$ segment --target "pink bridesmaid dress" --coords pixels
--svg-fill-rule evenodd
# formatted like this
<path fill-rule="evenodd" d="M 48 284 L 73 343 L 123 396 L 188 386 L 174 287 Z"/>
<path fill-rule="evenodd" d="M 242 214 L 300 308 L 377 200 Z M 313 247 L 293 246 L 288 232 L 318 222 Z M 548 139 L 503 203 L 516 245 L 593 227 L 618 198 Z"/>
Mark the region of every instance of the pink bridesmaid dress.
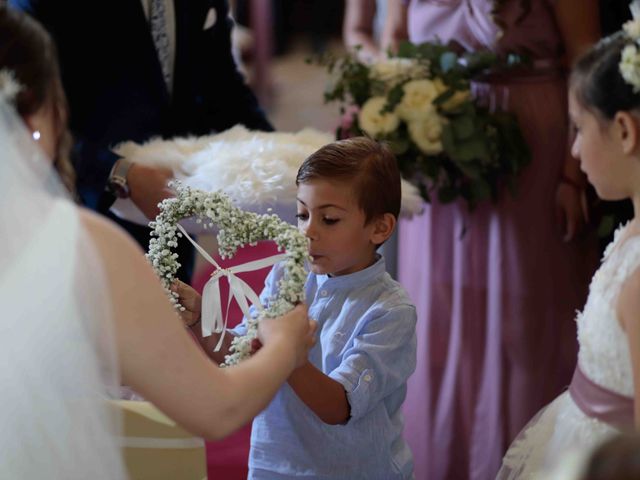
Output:
<path fill-rule="evenodd" d="M 414 453 L 417 480 L 466 479 L 494 479 L 507 446 L 531 417 L 569 385 L 577 354 L 575 311 L 584 304 L 589 280 L 597 262 L 595 242 L 588 238 L 565 244 L 554 217 L 556 187 L 561 175 L 568 139 L 566 76 L 561 67 L 563 46 L 553 12 L 553 0 L 531 0 L 529 13 L 518 22 L 521 12 L 520 1 L 507 1 L 499 16 L 503 29 L 491 20 L 492 0 L 416 0 L 409 3 L 409 31 L 412 42 L 439 40 L 457 42 L 469 50 L 488 48 L 498 52 L 528 52 L 534 63 L 527 73 L 503 75 L 473 86 L 476 97 L 491 107 L 502 107 L 516 113 L 532 152 L 532 162 L 519 178 L 516 198 L 505 193 L 497 204 L 486 203 L 470 213 L 463 204 L 428 204 L 423 215 L 400 222 L 398 276 L 418 308 L 418 367 L 410 381 L 404 409 L 406 437 Z"/>

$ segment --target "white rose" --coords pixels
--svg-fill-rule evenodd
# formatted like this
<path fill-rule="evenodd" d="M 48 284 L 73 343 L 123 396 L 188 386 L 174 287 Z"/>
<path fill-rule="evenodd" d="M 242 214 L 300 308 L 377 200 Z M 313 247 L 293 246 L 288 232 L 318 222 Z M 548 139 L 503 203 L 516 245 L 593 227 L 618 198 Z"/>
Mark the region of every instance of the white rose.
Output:
<path fill-rule="evenodd" d="M 622 52 L 619 68 L 621 74 L 623 78 L 628 84 L 632 86 L 635 93 L 640 92 L 640 54 L 635 45 L 627 45 Z"/>
<path fill-rule="evenodd" d="M 380 113 L 386 103 L 386 98 L 382 97 L 372 97 L 364 104 L 358 115 L 359 124 L 361 129 L 369 135 L 375 137 L 380 134 L 391 133 L 397 129 L 400 120 L 396 114 L 392 112 Z"/>
<path fill-rule="evenodd" d="M 442 105 L 442 109 L 446 111 L 454 110 L 462 104 L 470 100 L 471 96 L 470 90 L 458 90 L 446 101 Z"/>
<path fill-rule="evenodd" d="M 630 37 L 635 39 L 640 37 L 640 19 L 636 20 L 629 20 L 623 24 L 623 28 L 626 34 Z"/>
<path fill-rule="evenodd" d="M 410 122 L 408 126 L 410 137 L 422 152 L 429 155 L 437 154 L 442 152 L 443 148 L 441 140 L 443 119 L 436 114 L 432 114 L 424 119 Z"/>
<path fill-rule="evenodd" d="M 435 87 L 439 95 L 443 93 L 448 90 L 449 87 L 443 82 L 441 78 L 435 78 L 433 81 Z"/>
<path fill-rule="evenodd" d="M 448 111 L 453 110 L 471 98 L 471 93 L 469 89 L 464 90 L 458 90 L 446 101 L 440 106 L 444 111 Z M 437 78 L 433 81 L 439 96 L 440 95 L 449 89 L 440 78 Z"/>
<path fill-rule="evenodd" d="M 420 63 L 413 59 L 401 58 L 388 58 L 372 64 L 370 75 L 372 79 L 381 81 L 392 86 L 397 82 L 409 79 L 424 77 L 428 75 L 428 64 Z"/>
<path fill-rule="evenodd" d="M 397 107 L 398 116 L 407 122 L 423 120 L 434 114 L 435 108 L 433 104 L 433 100 L 438 97 L 439 93 L 433 81 L 427 79 L 415 80 L 406 83 L 403 87 L 404 95 Z"/>

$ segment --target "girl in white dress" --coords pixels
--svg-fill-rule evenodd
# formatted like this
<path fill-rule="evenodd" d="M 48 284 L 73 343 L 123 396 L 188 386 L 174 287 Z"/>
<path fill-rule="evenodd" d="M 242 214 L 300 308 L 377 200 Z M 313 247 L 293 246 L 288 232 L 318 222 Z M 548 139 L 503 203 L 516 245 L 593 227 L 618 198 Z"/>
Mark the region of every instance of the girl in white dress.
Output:
<path fill-rule="evenodd" d="M 637 217 L 640 206 L 640 19 L 625 24 L 625 30 L 598 43 L 577 62 L 571 77 L 569 108 L 576 135 L 571 154 L 580 159 L 582 169 L 600 197 L 606 200 L 632 199 L 636 216 L 625 226 L 619 228 L 591 282 L 588 300 L 582 312 L 577 315 L 579 350 L 577 367 L 569 389 L 539 413 L 525 428 L 511 446 L 504 458 L 498 479 L 548 478 L 548 471 L 576 450 L 588 451 L 620 431 L 635 429 L 640 423 L 640 273 L 640 222 Z"/>

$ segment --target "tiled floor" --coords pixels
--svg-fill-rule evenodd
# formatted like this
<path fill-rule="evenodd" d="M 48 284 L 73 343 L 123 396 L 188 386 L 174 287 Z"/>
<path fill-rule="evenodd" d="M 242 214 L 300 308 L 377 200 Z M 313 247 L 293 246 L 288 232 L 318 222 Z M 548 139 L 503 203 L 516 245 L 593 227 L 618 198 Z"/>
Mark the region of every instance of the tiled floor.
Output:
<path fill-rule="evenodd" d="M 338 108 L 337 104 L 325 105 L 323 101 L 323 94 L 328 78 L 325 68 L 314 64 L 310 65 L 304 61 L 310 56 L 307 42 L 300 40 L 291 47 L 290 52 L 283 56 L 274 59 L 271 66 L 271 72 L 273 84 L 273 101 L 268 113 L 277 130 L 288 131 L 296 131 L 306 127 L 312 127 L 329 132 L 334 131 L 338 118 Z"/>

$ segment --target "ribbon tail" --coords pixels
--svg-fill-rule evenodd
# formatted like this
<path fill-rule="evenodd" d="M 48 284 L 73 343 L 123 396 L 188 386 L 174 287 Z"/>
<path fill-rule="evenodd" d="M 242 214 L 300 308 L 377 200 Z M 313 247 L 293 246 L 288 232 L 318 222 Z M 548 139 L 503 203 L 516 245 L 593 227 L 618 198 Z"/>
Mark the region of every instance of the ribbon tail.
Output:
<path fill-rule="evenodd" d="M 264 308 L 261 301 L 259 297 L 254 290 L 250 287 L 248 283 L 242 279 L 238 277 L 236 277 L 242 291 L 245 297 L 250 301 L 253 306 L 261 312 L 264 311 Z"/>
<path fill-rule="evenodd" d="M 219 283 L 219 276 L 214 276 L 208 281 L 203 290 L 202 303 L 202 337 L 209 337 L 214 331 L 219 332 L 222 325 L 222 318 L 221 299 Z"/>
<path fill-rule="evenodd" d="M 248 319 L 251 317 L 248 304 L 247 302 L 245 288 L 242 287 L 244 282 L 233 274 L 230 274 L 229 277 L 230 293 L 232 293 L 236 300 L 244 316 Z M 255 294 L 247 285 L 251 293 Z"/>
<path fill-rule="evenodd" d="M 214 352 L 218 352 L 221 349 L 226 332 L 228 321 L 228 315 L 230 307 L 232 296 L 231 288 L 230 287 L 228 295 L 227 307 L 224 316 L 224 320 L 222 326 L 222 332 L 216 345 L 214 348 Z M 220 311 L 220 315 L 222 318 L 222 314 Z"/>

